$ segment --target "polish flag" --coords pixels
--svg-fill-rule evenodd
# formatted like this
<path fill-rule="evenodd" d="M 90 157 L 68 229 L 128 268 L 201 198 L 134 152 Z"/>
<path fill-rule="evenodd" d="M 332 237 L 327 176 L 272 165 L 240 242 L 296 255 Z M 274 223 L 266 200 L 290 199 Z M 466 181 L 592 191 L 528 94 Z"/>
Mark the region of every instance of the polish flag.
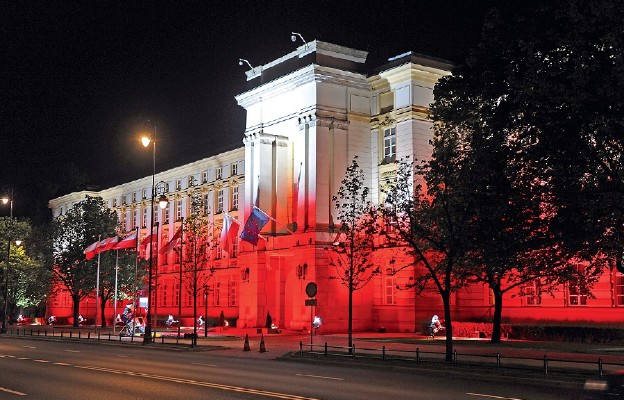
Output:
<path fill-rule="evenodd" d="M 182 226 L 181 226 L 170 240 L 159 250 L 159 254 L 163 254 L 168 253 L 174 249 L 177 244 L 178 244 L 182 234 Z"/>
<path fill-rule="evenodd" d="M 230 255 L 232 252 L 232 247 L 236 242 L 240 225 L 237 221 L 232 218 L 226 213 L 223 220 L 223 227 L 220 234 L 218 243 L 221 248 Z"/>
<path fill-rule="evenodd" d="M 100 242 L 98 241 L 96 241 L 85 249 L 84 252 L 86 260 L 90 260 L 94 258 L 97 253 L 96 254 L 96 250 Z"/>
<path fill-rule="evenodd" d="M 135 229 L 135 232 L 126 237 L 117 243 L 114 249 L 136 249 L 137 245 L 137 236 L 138 233 Z"/>

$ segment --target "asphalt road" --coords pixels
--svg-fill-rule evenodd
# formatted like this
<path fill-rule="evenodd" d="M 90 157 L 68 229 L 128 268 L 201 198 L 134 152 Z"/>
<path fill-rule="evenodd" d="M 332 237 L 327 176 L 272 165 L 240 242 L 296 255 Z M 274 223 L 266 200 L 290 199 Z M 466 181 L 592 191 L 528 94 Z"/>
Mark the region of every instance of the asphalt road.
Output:
<path fill-rule="evenodd" d="M 177 352 L 151 348 L 22 339 L 0 337 L 0 399 L 133 399 L 293 399 L 297 400 L 318 399 L 350 400 L 355 399 L 535 399 L 578 399 L 580 394 L 573 390 L 543 385 L 538 381 L 504 382 L 471 376 L 373 370 L 364 368 L 289 362 L 255 357 L 232 357 L 212 351 L 190 352 Z"/>

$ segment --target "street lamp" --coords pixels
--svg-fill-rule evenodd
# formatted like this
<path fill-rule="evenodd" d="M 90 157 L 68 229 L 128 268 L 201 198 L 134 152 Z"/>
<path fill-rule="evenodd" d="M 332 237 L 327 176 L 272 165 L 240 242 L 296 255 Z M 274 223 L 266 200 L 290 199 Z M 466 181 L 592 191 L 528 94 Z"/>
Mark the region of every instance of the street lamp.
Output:
<path fill-rule="evenodd" d="M 8 317 L 8 295 L 9 273 L 10 256 L 11 244 L 11 231 L 12 230 L 8 229 L 7 248 L 7 262 L 5 270 L 5 282 L 4 305 L 4 313 L 0 333 L 7 333 Z M 13 189 L 11 188 L 2 196 L 1 200 L 4 205 L 9 204 L 10 210 L 10 220 L 12 223 L 13 217 Z"/>
<path fill-rule="evenodd" d="M 151 215 L 150 238 L 150 243 L 153 239 L 154 225 L 155 221 L 154 218 L 156 190 L 155 180 L 156 138 L 156 126 L 150 121 L 143 121 L 143 129 L 146 125 L 151 124 L 153 128 L 151 132 L 151 135 L 147 134 L 141 137 L 141 141 L 144 147 L 152 145 L 153 165 L 152 182 L 151 205 Z M 152 288 L 153 266 L 153 245 L 150 245 L 150 259 L 148 271 L 148 279 L 147 318 L 144 335 L 144 344 L 148 344 L 152 342 L 152 322 L 151 318 L 152 306 Z"/>

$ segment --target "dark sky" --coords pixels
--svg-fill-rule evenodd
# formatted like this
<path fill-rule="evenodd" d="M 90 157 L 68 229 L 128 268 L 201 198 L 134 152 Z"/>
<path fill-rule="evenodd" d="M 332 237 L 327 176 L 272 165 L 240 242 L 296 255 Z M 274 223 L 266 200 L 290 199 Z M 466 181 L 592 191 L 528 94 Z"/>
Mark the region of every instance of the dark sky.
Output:
<path fill-rule="evenodd" d="M 245 68 L 238 65 L 238 58 L 248 59 L 253 66 L 266 63 L 295 49 L 300 43 L 291 43 L 291 31 L 300 32 L 307 41 L 317 39 L 369 51 L 369 62 L 374 66 L 389 57 L 411 50 L 461 63 L 480 35 L 483 18 L 493 1 L 400 1 L 312 1 L 228 0 L 195 2 L 87 1 L 7 1 L 0 5 L 0 47 L 2 54 L 0 81 L 0 188 L 10 184 L 15 190 L 14 215 L 40 218 L 46 215 L 45 205 L 50 198 L 80 189 L 79 184 L 89 183 L 107 187 L 151 174 L 151 155 L 137 140 L 141 124 L 146 119 L 153 121 L 158 128 L 157 171 L 218 153 L 242 145 L 245 113 L 233 97 L 246 89 Z M 3 206 L 0 216 L 8 213 Z"/>

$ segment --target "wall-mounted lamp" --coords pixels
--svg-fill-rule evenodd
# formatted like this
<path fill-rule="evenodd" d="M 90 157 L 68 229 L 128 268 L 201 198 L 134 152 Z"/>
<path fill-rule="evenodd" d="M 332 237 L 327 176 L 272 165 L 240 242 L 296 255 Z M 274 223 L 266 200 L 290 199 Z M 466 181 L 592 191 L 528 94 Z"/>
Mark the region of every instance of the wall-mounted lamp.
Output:
<path fill-rule="evenodd" d="M 241 281 L 248 282 L 249 282 L 250 271 L 248 267 L 247 268 L 243 268 L 241 271 Z"/>
<path fill-rule="evenodd" d="M 250 67 L 249 68 L 253 70 L 253 67 L 248 60 L 244 59 L 239 59 L 239 64 L 240 66 L 244 66 L 244 64 L 246 64 Z"/>
<path fill-rule="evenodd" d="M 296 274 L 299 279 L 305 280 L 307 273 L 307 267 L 308 269 L 307 263 L 302 264 L 304 265 L 299 264 L 297 267 Z"/>
<path fill-rule="evenodd" d="M 292 42 L 296 42 L 298 36 L 303 42 L 307 51 L 308 47 L 308 43 L 305 40 L 300 33 L 294 32 L 292 32 L 291 35 L 291 40 Z"/>

